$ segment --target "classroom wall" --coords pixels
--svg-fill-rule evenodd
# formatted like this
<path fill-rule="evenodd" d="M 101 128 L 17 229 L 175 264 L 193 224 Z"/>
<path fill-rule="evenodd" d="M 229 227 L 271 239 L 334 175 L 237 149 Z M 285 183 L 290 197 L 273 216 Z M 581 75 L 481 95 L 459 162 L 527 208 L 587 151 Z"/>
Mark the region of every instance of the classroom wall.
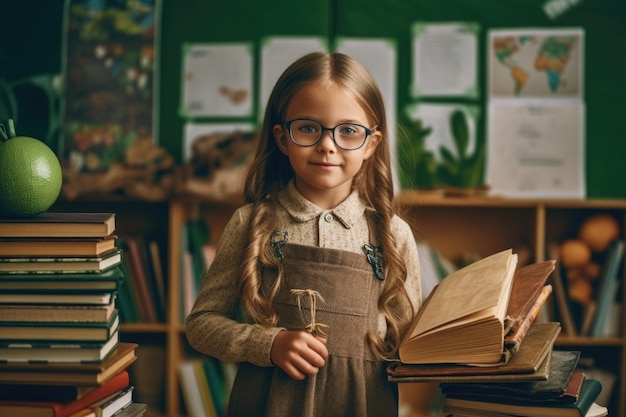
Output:
<path fill-rule="evenodd" d="M 548 18 L 542 7 L 551 0 L 333 0 L 300 3 L 288 0 L 233 0 L 217 3 L 210 0 L 164 0 L 161 26 L 159 141 L 178 161 L 181 157 L 180 143 L 184 121 L 178 114 L 180 95 L 181 43 L 188 42 L 257 41 L 267 35 L 303 35 L 326 36 L 331 42 L 336 37 L 369 37 L 394 39 L 398 49 L 397 99 L 398 121 L 402 123 L 402 110 L 409 101 L 410 67 L 410 25 L 417 20 L 435 22 L 458 21 L 475 21 L 481 25 L 481 45 L 485 45 L 486 31 L 490 28 L 538 27 L 582 27 L 585 31 L 585 52 L 586 156 L 587 196 L 591 198 L 626 198 L 626 165 L 623 161 L 626 150 L 623 116 L 626 81 L 623 71 L 626 66 L 626 56 L 621 52 L 626 41 L 626 2 L 619 0 L 573 0 L 560 2 L 571 6 L 555 19 Z M 33 75 L 59 73 L 61 69 L 61 45 L 64 0 L 22 0 L 0 4 L 0 81 L 10 82 Z M 45 117 L 39 115 L 42 109 L 21 109 L 20 133 L 38 136 L 45 130 Z M 485 76 L 483 66 L 479 81 L 484 93 Z M 483 48 L 479 61 L 485 61 Z M 483 106 L 485 98 L 483 93 L 479 101 Z"/>

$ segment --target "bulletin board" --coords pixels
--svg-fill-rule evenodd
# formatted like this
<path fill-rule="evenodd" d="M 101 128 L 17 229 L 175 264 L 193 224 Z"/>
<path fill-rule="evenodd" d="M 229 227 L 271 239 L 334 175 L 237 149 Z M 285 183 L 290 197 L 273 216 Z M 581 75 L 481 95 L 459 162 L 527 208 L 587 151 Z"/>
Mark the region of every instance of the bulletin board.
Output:
<path fill-rule="evenodd" d="M 376 37 L 391 37 L 397 41 L 398 53 L 398 90 L 397 95 L 398 123 L 406 122 L 404 108 L 414 100 L 410 95 L 411 75 L 411 26 L 416 21 L 443 22 L 477 22 L 480 26 L 480 48 L 478 80 L 481 94 L 477 102 L 485 110 L 487 84 L 485 69 L 485 51 L 487 31 L 492 28 L 542 28 L 581 27 L 585 33 L 584 99 L 586 104 L 585 142 L 586 198 L 626 198 L 626 165 L 622 162 L 626 151 L 626 134 L 623 127 L 624 92 L 626 92 L 626 78 L 620 69 L 626 67 L 626 56 L 620 53 L 620 46 L 626 44 L 626 3 L 619 0 L 584 0 L 565 2 L 542 0 L 411 0 L 393 0 L 382 2 L 374 0 L 342 0 L 337 2 L 336 36 Z M 485 133 L 484 110 L 478 124 L 479 137 Z"/>

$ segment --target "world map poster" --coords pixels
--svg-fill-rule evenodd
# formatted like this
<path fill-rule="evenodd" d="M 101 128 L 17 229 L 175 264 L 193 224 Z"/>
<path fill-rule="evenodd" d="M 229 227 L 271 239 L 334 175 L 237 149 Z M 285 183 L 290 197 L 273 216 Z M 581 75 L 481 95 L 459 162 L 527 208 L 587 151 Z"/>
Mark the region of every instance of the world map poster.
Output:
<path fill-rule="evenodd" d="M 558 29 L 530 29 L 508 30 L 502 29 L 490 30 L 488 38 L 489 74 L 489 96 L 493 98 L 521 97 L 536 98 L 583 98 L 583 79 L 584 31 L 578 28 L 560 28 Z"/>

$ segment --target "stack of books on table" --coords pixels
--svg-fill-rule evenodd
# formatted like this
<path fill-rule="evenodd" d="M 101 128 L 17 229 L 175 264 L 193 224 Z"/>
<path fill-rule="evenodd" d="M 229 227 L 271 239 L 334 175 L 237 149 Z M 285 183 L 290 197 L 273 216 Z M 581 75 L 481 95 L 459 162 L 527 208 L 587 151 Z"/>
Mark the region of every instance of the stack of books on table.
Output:
<path fill-rule="evenodd" d="M 121 267 L 122 253 L 116 246 L 114 213 L 48 213 L 28 218 L 0 218 L 0 415 L 25 417 L 140 416 L 145 412 L 146 405 L 133 402 L 133 390 L 127 369 L 136 359 L 136 344 L 121 342 L 119 334 L 120 321 L 116 300 L 117 291 L 125 276 Z"/>
<path fill-rule="evenodd" d="M 555 261 L 551 260 L 518 267 L 516 254 L 509 249 L 484 258 L 454 272 L 442 280 L 431 293 L 414 319 L 399 348 L 399 360 L 388 366 L 388 380 L 399 383 L 438 382 L 444 396 L 443 409 L 445 416 L 557 416 L 598 417 L 607 415 L 608 410 L 594 402 L 602 389 L 600 383 L 576 372 L 580 351 L 555 351 L 554 344 L 561 328 L 558 322 L 536 322 L 536 318 L 552 291 L 547 281 L 555 268 Z"/>

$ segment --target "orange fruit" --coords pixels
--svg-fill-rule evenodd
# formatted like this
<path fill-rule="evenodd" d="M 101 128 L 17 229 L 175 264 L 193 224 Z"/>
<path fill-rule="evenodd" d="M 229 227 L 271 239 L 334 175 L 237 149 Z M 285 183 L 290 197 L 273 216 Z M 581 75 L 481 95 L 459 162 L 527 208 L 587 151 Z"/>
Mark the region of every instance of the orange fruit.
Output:
<path fill-rule="evenodd" d="M 17 217 L 31 217 L 44 212 L 49 209 L 59 196 L 62 184 L 62 170 L 59 160 L 54 152 L 44 143 L 36 139 L 24 136 L 15 136 L 0 143 L 0 213 L 6 216 Z"/>

